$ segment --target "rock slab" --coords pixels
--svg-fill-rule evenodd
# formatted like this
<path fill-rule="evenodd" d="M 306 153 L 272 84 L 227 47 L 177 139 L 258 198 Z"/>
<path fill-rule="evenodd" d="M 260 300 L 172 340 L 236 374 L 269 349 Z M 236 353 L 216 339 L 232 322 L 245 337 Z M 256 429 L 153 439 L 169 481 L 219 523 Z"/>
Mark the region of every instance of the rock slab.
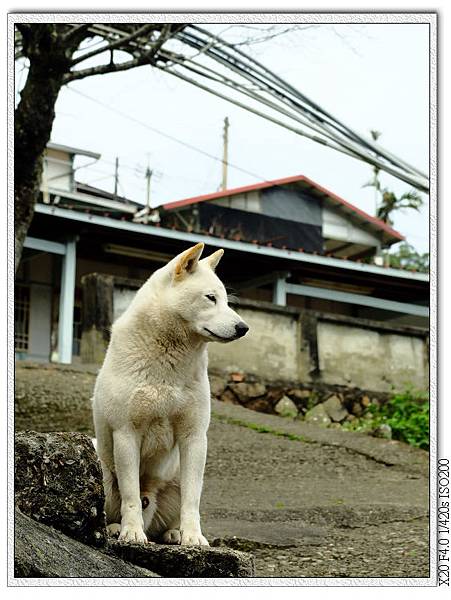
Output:
<path fill-rule="evenodd" d="M 275 412 L 284 417 L 291 417 L 293 418 L 297 416 L 298 412 L 297 408 L 294 402 L 289 398 L 287 396 L 283 396 L 277 403 L 274 408 Z"/>
<path fill-rule="evenodd" d="M 90 438 L 82 433 L 40 433 L 29 431 L 15 434 L 15 498 L 16 506 L 15 539 L 15 577 L 154 577 L 162 575 L 168 577 L 251 577 L 254 573 L 253 556 L 234 550 L 152 544 L 144 545 L 110 541 L 106 534 L 101 468 Z"/>
<path fill-rule="evenodd" d="M 140 544 L 111 540 L 108 545 L 110 551 L 123 560 L 127 561 L 151 571 L 155 570 L 164 577 L 201 577 L 206 578 L 251 577 L 255 575 L 254 559 L 252 555 L 237 550 L 207 547 L 191 546 L 171 546 L 152 543 L 148 544 Z"/>
<path fill-rule="evenodd" d="M 305 416 L 305 422 L 320 426 L 327 427 L 331 423 L 331 419 L 327 413 L 325 409 L 324 404 L 318 404 L 308 411 Z"/>
<path fill-rule="evenodd" d="M 14 577 L 19 578 L 90 578 L 94 577 L 109 578 L 143 578 L 159 577 L 158 575 L 144 568 L 130 564 L 117 558 L 106 554 L 69 537 L 53 528 L 38 522 L 25 515 L 16 508 L 15 515 L 15 560 Z"/>
<path fill-rule="evenodd" d="M 339 397 L 335 395 L 333 395 L 326 400 L 323 404 L 325 410 L 327 414 L 333 422 L 339 422 L 343 421 L 347 417 L 349 413 L 343 405 Z"/>
<path fill-rule="evenodd" d="M 17 433 L 15 437 L 15 503 L 21 511 L 35 520 L 51 526 L 84 543 L 99 546 L 105 545 L 107 539 L 104 510 L 104 497 L 101 468 L 91 440 L 86 434 L 72 432 L 42 433 L 28 431 Z"/>

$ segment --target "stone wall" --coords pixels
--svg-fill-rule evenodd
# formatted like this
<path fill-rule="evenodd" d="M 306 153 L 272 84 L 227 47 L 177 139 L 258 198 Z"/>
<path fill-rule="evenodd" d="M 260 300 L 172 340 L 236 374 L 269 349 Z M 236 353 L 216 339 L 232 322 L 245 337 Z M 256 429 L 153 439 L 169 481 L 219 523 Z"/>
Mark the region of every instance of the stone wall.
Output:
<path fill-rule="evenodd" d="M 268 302 L 240 299 L 235 308 L 250 326 L 250 331 L 244 338 L 231 344 L 209 344 L 210 367 L 225 374 L 239 371 L 269 381 L 279 381 L 346 386 L 384 393 L 412 388 L 421 391 L 428 390 L 428 330 L 419 328 L 395 325 L 389 323 L 275 305 Z M 93 274 L 84 278 L 84 293 L 89 301 L 91 318 L 83 324 L 82 357 L 87 362 L 100 362 L 99 347 L 103 353 L 112 320 L 120 316 L 132 298 L 140 282 Z"/>
<path fill-rule="evenodd" d="M 211 371 L 209 375 L 212 397 L 229 404 L 236 404 L 252 410 L 265 413 L 310 420 L 310 413 L 314 416 L 320 413 L 314 408 L 326 403 L 327 407 L 336 406 L 339 410 L 339 418 L 331 418 L 331 420 L 340 422 L 346 420 L 350 421 L 357 417 L 362 416 L 370 405 L 379 405 L 388 401 L 392 395 L 388 393 L 372 391 L 367 388 L 353 387 L 314 382 L 305 383 L 282 381 L 269 381 L 239 371 L 226 374 L 219 372 Z"/>

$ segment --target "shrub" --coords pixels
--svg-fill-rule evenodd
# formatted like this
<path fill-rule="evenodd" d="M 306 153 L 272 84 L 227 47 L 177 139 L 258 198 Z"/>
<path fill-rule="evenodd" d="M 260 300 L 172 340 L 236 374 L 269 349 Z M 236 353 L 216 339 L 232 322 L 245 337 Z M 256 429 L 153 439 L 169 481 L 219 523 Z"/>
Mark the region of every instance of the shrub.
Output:
<path fill-rule="evenodd" d="M 380 406 L 376 406 L 372 405 L 369 409 L 371 412 L 375 426 L 385 423 L 391 427 L 394 440 L 395 439 L 406 442 L 414 446 L 425 449 L 429 449 L 429 402 L 426 395 L 407 390 L 406 392 L 396 394 L 391 400 Z"/>

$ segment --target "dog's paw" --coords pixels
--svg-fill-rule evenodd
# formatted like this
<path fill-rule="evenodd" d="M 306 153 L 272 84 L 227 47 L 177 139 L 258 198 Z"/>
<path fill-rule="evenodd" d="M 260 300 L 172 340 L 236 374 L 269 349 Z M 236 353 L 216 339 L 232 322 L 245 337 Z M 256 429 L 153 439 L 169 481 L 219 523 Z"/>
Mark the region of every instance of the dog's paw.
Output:
<path fill-rule="evenodd" d="M 180 544 L 181 542 L 181 534 L 180 530 L 176 529 L 169 529 L 163 533 L 162 539 L 163 543 L 168 544 Z"/>
<path fill-rule="evenodd" d="M 124 541 L 138 543 L 147 543 L 148 541 L 147 537 L 142 528 L 143 527 L 125 524 L 121 526 L 120 536 L 119 534 L 119 540 Z"/>
<path fill-rule="evenodd" d="M 208 540 L 204 537 L 200 531 L 194 531 L 186 530 L 181 532 L 181 545 L 205 546 L 209 546 Z"/>

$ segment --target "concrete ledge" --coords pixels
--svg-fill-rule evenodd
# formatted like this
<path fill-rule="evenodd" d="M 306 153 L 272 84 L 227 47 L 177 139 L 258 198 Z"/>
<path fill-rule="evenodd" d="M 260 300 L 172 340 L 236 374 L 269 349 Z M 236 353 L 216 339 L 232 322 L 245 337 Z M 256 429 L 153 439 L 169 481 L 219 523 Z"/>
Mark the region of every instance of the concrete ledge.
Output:
<path fill-rule="evenodd" d="M 234 303 L 238 307 L 248 308 L 260 311 L 279 314 L 284 314 L 288 316 L 298 316 L 306 314 L 320 321 L 326 321 L 374 330 L 379 330 L 382 332 L 391 332 L 399 334 L 412 335 L 423 337 L 429 336 L 429 330 L 425 328 L 410 326 L 396 325 L 379 321 L 331 313 L 320 312 L 315 310 L 299 308 L 290 306 L 281 306 L 268 302 L 260 300 L 253 300 L 244 298 L 240 298 Z"/>
<path fill-rule="evenodd" d="M 397 325 L 374 320 L 331 313 L 327 313 L 306 309 L 289 306 L 283 306 L 260 300 L 255 300 L 244 298 L 237 298 L 232 304 L 240 307 L 278 314 L 292 315 L 297 316 L 301 314 L 306 313 L 322 321 L 328 321 L 340 323 L 387 332 L 425 337 L 429 336 L 429 330 L 425 328 L 411 326 Z M 146 281 L 115 276 L 114 278 L 114 285 L 121 287 L 128 287 L 132 289 L 138 289 Z"/>
<path fill-rule="evenodd" d="M 188 546 L 174 546 L 151 543 L 147 544 L 136 544 L 114 540 L 110 540 L 108 544 L 109 550 L 121 559 L 149 570 L 157 570 L 163 577 L 203 577 L 208 578 L 251 577 L 255 575 L 254 559 L 252 555 L 235 550 L 219 548 Z"/>

